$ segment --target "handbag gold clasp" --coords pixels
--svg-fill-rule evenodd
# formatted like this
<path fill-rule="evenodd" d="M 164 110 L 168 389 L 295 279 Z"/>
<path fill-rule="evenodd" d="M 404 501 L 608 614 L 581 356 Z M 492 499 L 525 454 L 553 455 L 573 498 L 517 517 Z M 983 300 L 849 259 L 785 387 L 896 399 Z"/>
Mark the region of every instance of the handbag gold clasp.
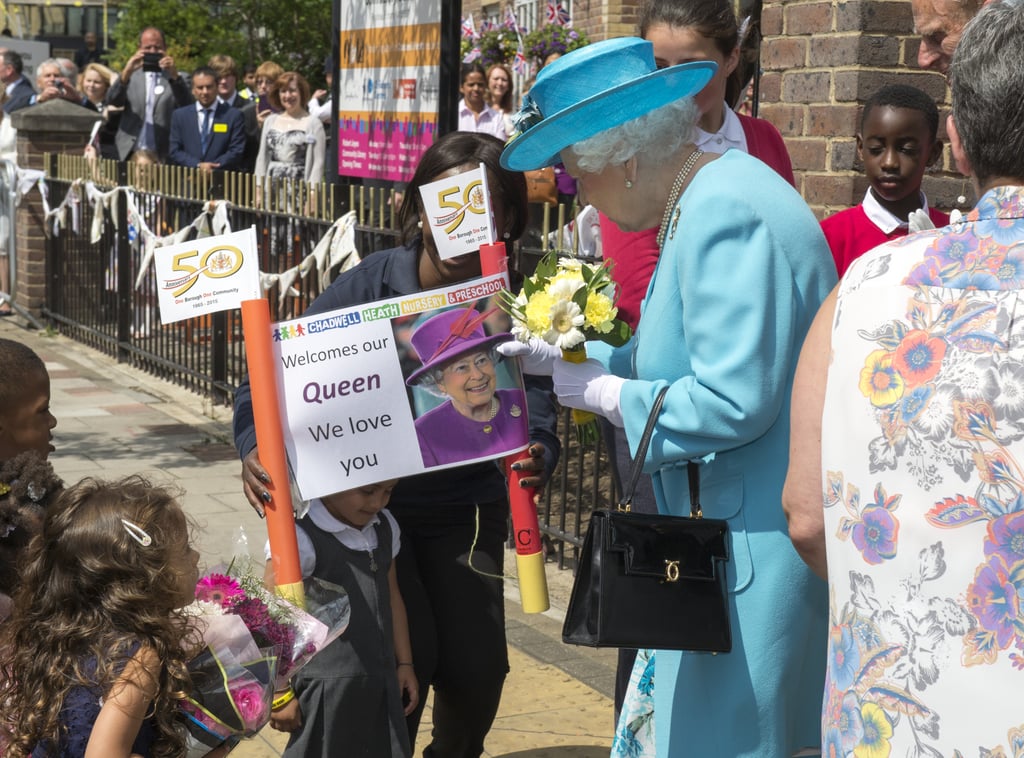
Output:
<path fill-rule="evenodd" d="M 679 567 L 679 560 L 671 560 L 665 559 L 665 571 L 666 581 L 672 583 L 677 582 L 680 576 Z"/>

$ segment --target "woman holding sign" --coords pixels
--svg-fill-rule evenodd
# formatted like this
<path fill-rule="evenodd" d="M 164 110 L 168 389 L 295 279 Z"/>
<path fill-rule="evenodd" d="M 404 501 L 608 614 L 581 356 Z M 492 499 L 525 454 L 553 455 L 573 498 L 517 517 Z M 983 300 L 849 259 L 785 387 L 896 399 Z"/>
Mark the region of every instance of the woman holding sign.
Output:
<path fill-rule="evenodd" d="M 414 742 L 429 684 L 434 687 L 432 740 L 423 755 L 478 758 L 496 713 L 508 666 L 501 578 L 509 508 L 506 480 L 493 460 L 402 478 L 393 492 L 389 507 L 403 533 L 403 546 L 396 563 L 400 588 L 407 607 L 416 675 L 421 687 L 420 705 L 409 717 L 410 740 Z M 369 255 L 356 267 L 339 276 L 309 308 L 306 316 L 408 295 L 473 279 L 481 275 L 480 257 L 476 253 L 441 259 L 424 216 L 420 187 L 486 165 L 490 204 L 498 237 L 514 242 L 524 230 L 527 216 L 525 182 L 521 174 L 500 168 L 501 141 L 489 135 L 456 131 L 438 140 L 425 152 L 408 187 L 399 216 L 404 245 Z M 524 487 L 543 487 L 558 457 L 557 416 L 549 382 L 528 377 L 525 387 L 529 422 L 529 455 L 514 465 L 530 474 L 521 481 Z M 270 499 L 268 474 L 259 462 L 248 382 L 236 392 L 234 424 L 236 446 L 243 460 L 242 478 L 245 495 L 259 513 Z"/>

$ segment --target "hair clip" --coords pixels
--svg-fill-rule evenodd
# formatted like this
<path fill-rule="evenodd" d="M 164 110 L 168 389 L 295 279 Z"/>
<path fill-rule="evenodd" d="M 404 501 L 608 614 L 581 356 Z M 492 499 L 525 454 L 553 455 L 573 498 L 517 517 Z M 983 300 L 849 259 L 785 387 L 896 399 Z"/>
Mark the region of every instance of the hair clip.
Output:
<path fill-rule="evenodd" d="M 123 527 L 130 537 L 143 547 L 149 547 L 152 543 L 152 538 L 147 532 L 137 525 L 125 519 L 120 519 Z"/>

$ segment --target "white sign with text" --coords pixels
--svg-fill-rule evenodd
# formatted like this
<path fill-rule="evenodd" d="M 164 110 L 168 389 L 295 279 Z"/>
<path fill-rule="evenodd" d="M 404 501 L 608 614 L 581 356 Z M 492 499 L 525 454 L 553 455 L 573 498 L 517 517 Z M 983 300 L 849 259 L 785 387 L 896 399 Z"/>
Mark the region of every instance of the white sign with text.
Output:
<path fill-rule="evenodd" d="M 477 252 L 482 244 L 494 243 L 494 235 L 485 168 L 482 163 L 478 168 L 423 185 L 420 190 L 424 211 L 430 225 L 430 231 L 439 255 L 442 260 Z"/>
<path fill-rule="evenodd" d="M 286 448 L 294 478 L 302 498 L 309 499 L 381 481 L 503 456 L 527 446 L 527 416 L 521 375 L 514 363 L 500 364 L 492 348 L 509 337 L 504 316 L 493 308 L 476 308 L 507 285 L 504 274 L 473 280 L 451 287 L 314 315 L 275 324 L 273 334 L 279 394 Z"/>
<path fill-rule="evenodd" d="M 206 314 L 239 308 L 244 300 L 257 299 L 263 296 L 260 283 L 255 227 L 227 234 L 208 237 L 156 249 L 154 256 L 161 321 L 166 324 Z"/>

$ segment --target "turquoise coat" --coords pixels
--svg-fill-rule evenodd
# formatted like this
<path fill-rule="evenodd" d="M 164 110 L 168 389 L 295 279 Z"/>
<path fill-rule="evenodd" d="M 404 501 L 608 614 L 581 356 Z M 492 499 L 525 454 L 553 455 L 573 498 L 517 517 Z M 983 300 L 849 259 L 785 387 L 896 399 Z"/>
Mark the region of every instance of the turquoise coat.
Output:
<path fill-rule="evenodd" d="M 670 385 L 645 462 L 645 470 L 652 475 L 660 512 L 683 515 L 689 512 L 686 460 L 707 459 L 701 467 L 701 498 L 705 516 L 729 520 L 730 558 L 727 571 L 733 627 L 733 651 L 717 655 L 658 650 L 655 674 L 656 745 L 659 758 L 733 758 L 740 756 L 783 758 L 801 748 L 820 744 L 820 713 L 827 631 L 827 586 L 804 565 L 790 543 L 780 497 L 788 462 L 790 395 L 799 349 L 818 307 L 836 282 L 835 266 L 818 223 L 799 194 L 765 164 L 735 149 L 699 170 L 679 202 L 680 220 L 675 235 L 668 234 L 632 341 L 616 351 L 591 342 L 587 352 L 604 361 L 614 373 L 633 379 L 624 383 L 621 399 L 626 435 L 634 451 L 659 388 Z"/>

